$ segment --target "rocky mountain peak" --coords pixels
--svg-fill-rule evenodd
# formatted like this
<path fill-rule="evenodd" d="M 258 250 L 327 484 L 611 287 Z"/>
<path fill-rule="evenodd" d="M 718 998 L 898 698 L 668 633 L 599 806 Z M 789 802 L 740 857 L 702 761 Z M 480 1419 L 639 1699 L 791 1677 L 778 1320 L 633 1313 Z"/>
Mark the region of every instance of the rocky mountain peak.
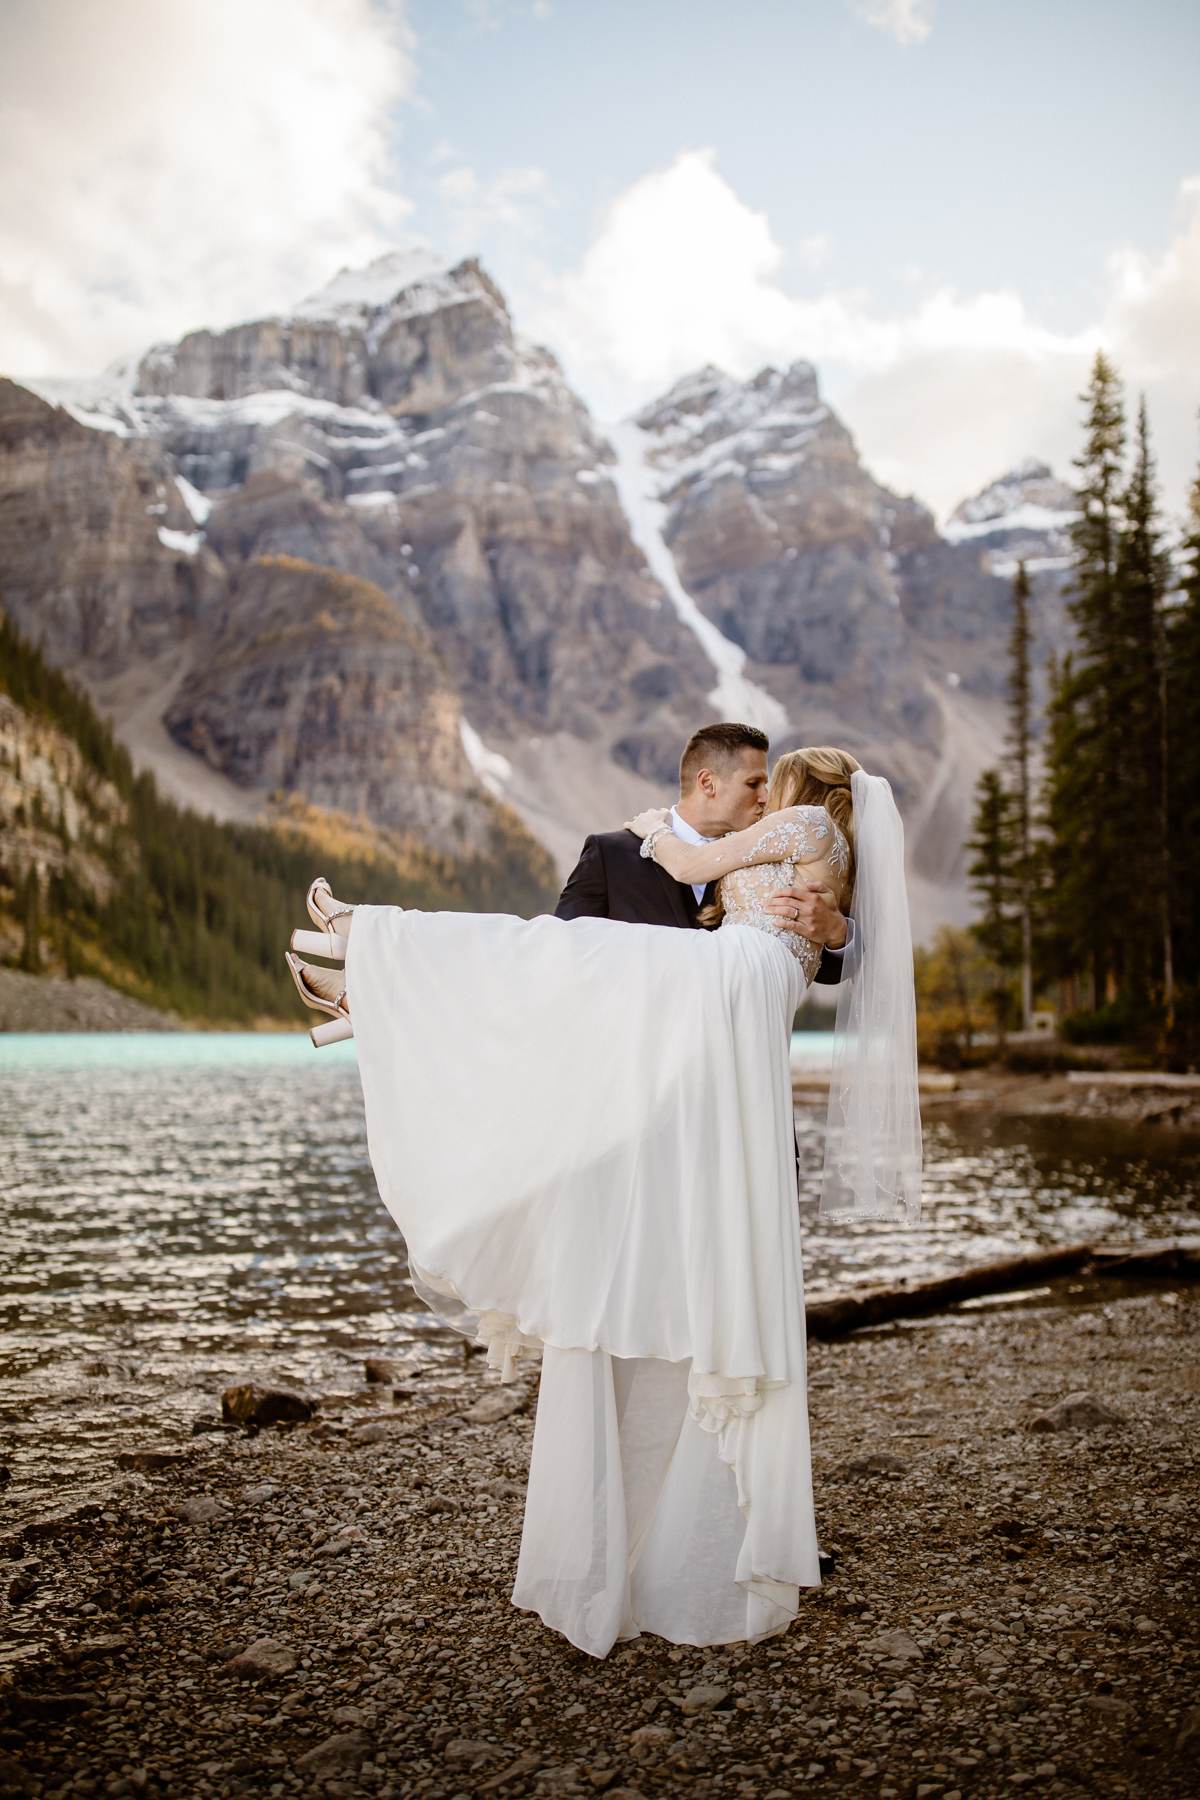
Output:
<path fill-rule="evenodd" d="M 1050 465 L 1033 457 L 1027 457 L 958 505 L 950 516 L 943 534 L 953 541 L 969 536 L 983 535 L 997 529 L 1012 529 L 1018 525 L 1054 527 L 1063 525 L 1079 509 L 1075 492 L 1069 485 L 1054 476 Z"/>
<path fill-rule="evenodd" d="M 196 330 L 173 345 L 156 345 L 139 363 L 134 384 L 134 397 L 178 397 L 231 403 L 254 395 L 283 393 L 344 407 L 380 406 L 394 413 L 419 414 L 437 410 L 470 391 L 511 375 L 520 361 L 504 297 L 476 258 L 468 258 L 448 267 L 431 253 L 406 252 L 386 257 L 358 272 L 347 270 L 289 314 L 252 321 L 220 331 Z"/>
<path fill-rule="evenodd" d="M 1028 456 L 953 509 L 942 535 L 953 544 L 969 543 L 978 546 L 985 567 L 993 574 L 1011 578 L 1019 561 L 1025 561 L 1028 573 L 1053 573 L 1065 570 L 1071 562 L 1070 524 L 1078 515 L 1078 498 L 1069 484 L 1055 477 L 1049 464 Z"/>
<path fill-rule="evenodd" d="M 455 266 L 454 262 L 427 245 L 419 244 L 386 253 L 363 267 L 343 267 L 330 281 L 300 302 L 292 311 L 292 317 L 332 319 L 347 313 L 384 308 L 405 291 L 417 286 L 430 286 L 446 281 Z"/>
<path fill-rule="evenodd" d="M 943 534 L 926 508 L 876 482 L 805 358 L 740 377 L 704 363 L 603 438 L 551 352 L 516 335 L 504 298 L 481 265 L 411 245 L 333 279 L 287 314 L 189 335 L 94 384 L 39 384 L 62 412 L 0 389 L 0 537 L 13 572 L 4 603 L 56 661 L 89 680 L 162 769 L 201 770 L 229 817 L 278 787 L 390 829 L 440 835 L 452 810 L 482 849 L 491 831 L 488 795 L 506 798 L 568 865 L 584 833 L 631 814 L 651 783 L 665 796 L 687 731 L 718 713 L 764 725 L 776 749 L 811 741 L 841 742 L 891 777 L 910 814 L 912 870 L 930 885 L 916 915 L 936 920 L 962 905 L 962 850 L 975 774 L 995 756 L 1014 557 L 1036 577 L 1036 630 L 1057 646 L 1074 495 L 1046 464 L 1027 456 L 960 506 Z"/>
<path fill-rule="evenodd" d="M 816 411 L 821 406 L 816 368 L 808 361 L 796 361 L 781 370 L 768 364 L 747 380 L 740 380 L 710 363 L 680 378 L 665 394 L 636 413 L 636 425 L 671 445 L 699 436 L 711 442 L 714 424 L 729 431 L 779 415 L 777 423 L 785 423 Z"/>

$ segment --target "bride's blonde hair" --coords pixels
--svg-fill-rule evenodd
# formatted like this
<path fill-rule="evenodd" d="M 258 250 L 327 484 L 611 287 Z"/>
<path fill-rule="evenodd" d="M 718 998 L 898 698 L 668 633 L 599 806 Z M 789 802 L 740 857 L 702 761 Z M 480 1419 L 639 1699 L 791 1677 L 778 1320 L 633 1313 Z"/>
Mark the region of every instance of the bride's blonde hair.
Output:
<path fill-rule="evenodd" d="M 827 746 L 802 748 L 780 755 L 772 770 L 766 806 L 767 813 L 799 805 L 823 806 L 845 835 L 851 852 L 850 880 L 852 884 L 855 841 L 851 779 L 853 773 L 861 770 L 861 765 L 853 755 L 837 748 Z"/>
<path fill-rule="evenodd" d="M 853 755 L 836 747 L 803 747 L 780 755 L 772 769 L 765 810 L 767 814 L 798 805 L 823 806 L 845 835 L 850 852 L 850 867 L 847 873 L 847 892 L 853 887 L 855 844 L 851 776 L 862 767 Z M 724 911 L 719 890 L 717 898 L 701 909 L 698 916 L 699 924 L 710 929 L 720 924 Z"/>

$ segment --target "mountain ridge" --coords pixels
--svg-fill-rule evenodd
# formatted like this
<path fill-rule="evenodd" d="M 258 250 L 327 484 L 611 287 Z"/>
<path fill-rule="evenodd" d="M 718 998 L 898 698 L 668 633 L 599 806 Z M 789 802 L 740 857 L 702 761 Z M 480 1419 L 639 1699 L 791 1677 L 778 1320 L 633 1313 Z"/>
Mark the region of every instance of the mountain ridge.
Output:
<path fill-rule="evenodd" d="M 171 591 L 193 597 L 175 613 L 191 644 L 217 659 L 200 706 L 204 674 L 183 669 L 161 712 L 163 728 L 249 796 L 288 735 L 265 730 L 295 682 L 314 698 L 339 681 L 346 707 L 339 742 L 352 739 L 352 697 L 371 657 L 352 675 L 350 645 L 322 640 L 331 657 L 247 673 L 248 624 L 269 558 L 288 559 L 369 583 L 417 637 L 410 679 L 396 668 L 391 734 L 420 739 L 440 688 L 422 669 L 441 668 L 458 705 L 455 787 L 461 801 L 485 788 L 480 770 L 566 868 L 586 831 L 612 824 L 668 787 L 683 738 L 714 712 L 756 711 L 778 748 L 816 739 L 840 741 L 892 778 L 907 812 L 922 928 L 965 911 L 961 850 L 975 769 L 995 760 L 1013 551 L 1045 557 L 1034 573 L 1044 645 L 1064 643 L 1062 513 L 1053 493 L 1034 519 L 1029 495 L 1052 477 L 1043 465 L 1019 465 L 1008 490 L 962 502 L 944 535 L 920 500 L 891 493 L 863 467 L 851 432 L 822 398 L 816 366 L 802 359 L 740 381 L 707 364 L 614 429 L 594 422 L 549 351 L 518 336 L 502 294 L 475 258 L 452 262 L 429 251 L 422 260 L 342 273 L 289 315 L 186 336 L 143 357 L 119 394 L 92 390 L 71 400 L 79 427 L 119 442 L 146 488 L 158 551 L 172 558 Z M 63 664 L 99 683 L 97 660 L 78 634 L 70 643 L 51 619 L 37 621 Z M 360 753 L 342 792 L 386 823 L 384 788 Z M 413 774 L 414 826 L 436 833 L 436 807 L 418 802 Z M 257 714 L 245 683 L 275 699 Z"/>

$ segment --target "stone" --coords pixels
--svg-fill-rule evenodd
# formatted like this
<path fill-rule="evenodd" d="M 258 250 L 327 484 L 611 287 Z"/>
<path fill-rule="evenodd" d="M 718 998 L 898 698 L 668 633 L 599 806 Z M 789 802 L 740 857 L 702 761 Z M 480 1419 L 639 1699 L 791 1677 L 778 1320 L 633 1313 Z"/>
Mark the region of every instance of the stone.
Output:
<path fill-rule="evenodd" d="M 425 1499 L 423 1510 L 428 1514 L 449 1514 L 456 1513 L 461 1510 L 461 1504 L 454 1496 L 443 1494 L 432 1494 Z"/>
<path fill-rule="evenodd" d="M 1175 1741 L 1175 1749 L 1177 1754 L 1192 1760 L 1200 1760 L 1200 1706 L 1189 1708 L 1183 1715 L 1180 1728 Z"/>
<path fill-rule="evenodd" d="M 720 1706 L 729 1698 L 729 1690 L 722 1686 L 711 1684 L 700 1684 L 687 1691 L 680 1702 L 680 1710 L 685 1714 L 696 1714 L 708 1711 Z"/>
<path fill-rule="evenodd" d="M 254 1642 L 243 1651 L 227 1660 L 223 1666 L 232 1675 L 255 1678 L 264 1677 L 273 1678 L 291 1674 L 297 1668 L 299 1659 L 295 1650 L 284 1640 L 264 1638 Z"/>
<path fill-rule="evenodd" d="M 246 1488 L 243 1493 L 243 1499 L 246 1503 L 256 1505 L 266 1502 L 279 1493 L 279 1484 L 273 1481 L 267 1480 Z"/>
<path fill-rule="evenodd" d="M 1036 1432 L 1053 1432 L 1068 1429 L 1088 1429 L 1104 1426 L 1117 1426 L 1125 1423 L 1123 1417 L 1090 1394 L 1081 1391 L 1067 1396 L 1054 1406 L 1030 1420 L 1029 1429 Z"/>
<path fill-rule="evenodd" d="M 522 1389 L 515 1392 L 494 1390 L 485 1393 L 460 1415 L 467 1423 L 484 1424 L 495 1423 L 523 1410 L 527 1406 L 529 1397 Z"/>
<path fill-rule="evenodd" d="M 222 1393 L 222 1414 L 225 1419 L 242 1425 L 251 1424 L 262 1426 L 283 1422 L 303 1422 L 313 1417 L 316 1408 L 300 1395 L 287 1390 L 263 1388 L 254 1382 L 230 1386 Z"/>
<path fill-rule="evenodd" d="M 8 1751 L 0 1749 L 0 1791 L 10 1794 L 29 1793 L 34 1792 L 34 1782 L 27 1772 Z"/>
<path fill-rule="evenodd" d="M 211 1523 L 226 1517 L 228 1509 L 217 1497 L 209 1495 L 203 1495 L 190 1498 L 179 1502 L 176 1508 L 177 1515 L 189 1524 Z"/>
<path fill-rule="evenodd" d="M 70 1666 L 75 1666 L 82 1662 L 114 1656 L 128 1648 L 128 1639 L 118 1634 L 106 1634 L 83 1640 L 79 1643 L 63 1651 L 63 1660 Z"/>
<path fill-rule="evenodd" d="M 371 1357 L 364 1360 L 364 1374 L 367 1383 L 389 1383 L 400 1379 L 400 1366 L 388 1359 Z"/>
<path fill-rule="evenodd" d="M 448 1762 L 465 1764 L 472 1767 L 504 1754 L 502 1747 L 486 1741 L 469 1739 L 464 1737 L 453 1737 L 444 1746 L 443 1755 Z"/>
<path fill-rule="evenodd" d="M 147 1473 L 160 1471 L 181 1465 L 188 1460 L 187 1455 L 177 1451 L 155 1450 L 148 1449 L 135 1451 L 119 1452 L 117 1459 L 117 1467 L 128 1470 Z"/>
<path fill-rule="evenodd" d="M 311 1776 L 324 1779 L 355 1771 L 372 1755 L 373 1744 L 367 1733 L 360 1729 L 352 1729 L 333 1735 L 299 1757 L 296 1766 Z"/>
<path fill-rule="evenodd" d="M 349 1436 L 350 1443 L 357 1445 L 365 1445 L 389 1441 L 397 1435 L 395 1426 L 383 1421 L 369 1421 L 354 1427 Z"/>
<path fill-rule="evenodd" d="M 368 1716 L 360 1707 L 349 1705 L 342 1705 L 334 1708 L 331 1714 L 332 1721 L 336 1724 L 348 1727 L 362 1727 L 368 1722 Z"/>
<path fill-rule="evenodd" d="M 845 1477 L 853 1479 L 862 1479 L 873 1475 L 886 1474 L 900 1474 L 906 1471 L 907 1466 L 902 1459 L 889 1452 L 874 1452 L 851 1460 L 843 1464 L 840 1472 Z"/>
<path fill-rule="evenodd" d="M 886 1659 L 904 1662 L 922 1660 L 925 1653 L 910 1633 L 902 1629 L 895 1629 L 877 1635 L 863 1643 L 862 1648 L 867 1655 L 877 1659 Z"/>
<path fill-rule="evenodd" d="M 636 1749 L 646 1749 L 668 1745 L 674 1741 L 675 1733 L 666 1727 L 651 1725 L 637 1727 L 630 1735 L 629 1743 Z"/>

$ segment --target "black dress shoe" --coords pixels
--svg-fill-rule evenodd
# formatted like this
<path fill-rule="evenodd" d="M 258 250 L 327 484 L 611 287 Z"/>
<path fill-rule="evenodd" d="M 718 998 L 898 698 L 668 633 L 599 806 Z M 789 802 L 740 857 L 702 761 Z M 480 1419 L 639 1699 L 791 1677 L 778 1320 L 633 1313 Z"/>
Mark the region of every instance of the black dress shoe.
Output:
<path fill-rule="evenodd" d="M 819 1572 L 822 1580 L 826 1579 L 834 1573 L 837 1565 L 838 1557 L 836 1552 L 819 1551 Z"/>

